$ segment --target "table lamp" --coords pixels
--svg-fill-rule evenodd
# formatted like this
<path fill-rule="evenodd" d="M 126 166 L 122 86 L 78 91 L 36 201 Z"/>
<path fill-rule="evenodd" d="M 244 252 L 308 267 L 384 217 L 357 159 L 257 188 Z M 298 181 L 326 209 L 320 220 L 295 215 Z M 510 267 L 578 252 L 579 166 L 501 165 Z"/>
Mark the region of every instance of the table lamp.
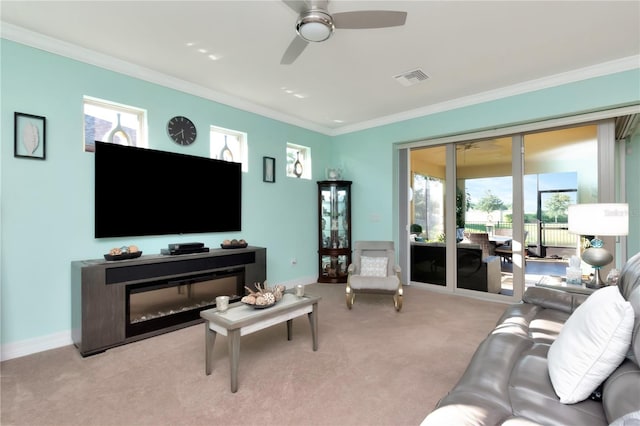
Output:
<path fill-rule="evenodd" d="M 628 217 L 629 213 L 628 204 L 622 203 L 598 203 L 594 204 L 580 204 L 570 205 L 568 209 L 568 232 L 584 236 L 595 236 L 590 242 L 591 246 L 582 253 L 582 260 L 593 267 L 595 271 L 593 279 L 586 285 L 590 288 L 599 288 L 606 285 L 600 277 L 600 269 L 610 263 L 613 259 L 612 254 L 603 247 L 605 243 L 597 237 L 604 236 L 622 236 L 628 234 Z"/>

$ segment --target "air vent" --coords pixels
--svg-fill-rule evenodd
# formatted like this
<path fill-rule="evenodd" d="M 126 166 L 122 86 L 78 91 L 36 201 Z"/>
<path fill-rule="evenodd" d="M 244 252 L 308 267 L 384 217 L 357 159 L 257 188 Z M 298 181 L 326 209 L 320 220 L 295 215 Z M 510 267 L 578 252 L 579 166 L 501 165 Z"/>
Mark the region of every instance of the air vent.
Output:
<path fill-rule="evenodd" d="M 417 69 L 409 71 L 397 75 L 392 77 L 402 85 L 406 87 L 411 86 L 426 80 L 430 77 L 420 69 Z"/>

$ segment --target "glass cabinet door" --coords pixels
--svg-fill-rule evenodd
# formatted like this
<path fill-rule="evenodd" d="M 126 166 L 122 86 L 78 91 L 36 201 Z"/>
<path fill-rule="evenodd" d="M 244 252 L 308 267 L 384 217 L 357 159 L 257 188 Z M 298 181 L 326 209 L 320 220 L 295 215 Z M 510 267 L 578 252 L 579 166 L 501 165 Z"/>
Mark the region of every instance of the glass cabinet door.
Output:
<path fill-rule="evenodd" d="M 347 270 L 351 260 L 350 205 L 350 188 L 351 182 L 345 181 L 325 181 L 318 182 L 319 200 L 319 257 L 320 263 L 319 282 L 346 282 Z"/>

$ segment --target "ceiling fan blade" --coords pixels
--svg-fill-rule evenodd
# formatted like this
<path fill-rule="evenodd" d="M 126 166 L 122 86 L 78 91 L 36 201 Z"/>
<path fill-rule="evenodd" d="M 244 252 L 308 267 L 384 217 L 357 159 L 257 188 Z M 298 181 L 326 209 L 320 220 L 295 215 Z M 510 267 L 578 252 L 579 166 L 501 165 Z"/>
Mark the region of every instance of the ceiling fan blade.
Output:
<path fill-rule="evenodd" d="M 300 37 L 296 36 L 292 41 L 282 57 L 280 64 L 287 65 L 292 64 L 302 52 L 309 43 Z"/>
<path fill-rule="evenodd" d="M 333 21 L 336 28 L 347 29 L 365 29 L 391 27 L 404 25 L 406 21 L 407 12 L 394 11 L 370 10 L 368 11 L 356 11 L 336 13 L 332 14 Z"/>
<path fill-rule="evenodd" d="M 309 4 L 306 1 L 302 0 L 282 0 L 285 4 L 291 8 L 292 10 L 298 14 L 300 14 L 310 8 Z"/>

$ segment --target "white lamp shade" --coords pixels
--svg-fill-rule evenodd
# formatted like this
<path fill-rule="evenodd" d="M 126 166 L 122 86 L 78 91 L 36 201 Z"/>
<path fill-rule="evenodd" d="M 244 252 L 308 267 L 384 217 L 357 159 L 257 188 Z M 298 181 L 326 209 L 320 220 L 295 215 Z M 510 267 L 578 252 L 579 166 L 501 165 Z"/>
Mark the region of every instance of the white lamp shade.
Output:
<path fill-rule="evenodd" d="M 573 234 L 595 236 L 617 236 L 628 235 L 629 219 L 629 208 L 627 203 L 597 203 L 595 204 L 580 204 L 570 205 L 568 209 L 568 231 Z"/>

